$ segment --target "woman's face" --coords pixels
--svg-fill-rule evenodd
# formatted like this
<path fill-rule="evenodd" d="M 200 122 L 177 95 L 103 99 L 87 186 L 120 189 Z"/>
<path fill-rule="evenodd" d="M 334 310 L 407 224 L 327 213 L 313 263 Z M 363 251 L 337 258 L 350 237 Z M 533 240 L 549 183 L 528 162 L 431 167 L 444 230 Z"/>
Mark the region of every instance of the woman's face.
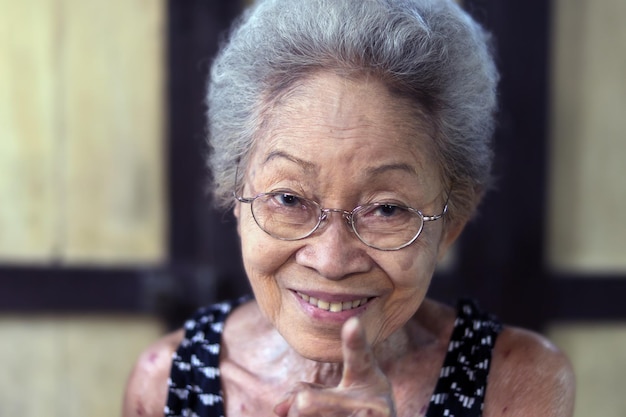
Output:
<path fill-rule="evenodd" d="M 441 214 L 447 196 L 432 151 L 431 139 L 427 129 L 415 129 L 419 124 L 414 115 L 399 99 L 391 97 L 383 85 L 373 80 L 353 81 L 325 72 L 312 77 L 274 107 L 268 125 L 254 147 L 243 188 L 243 197 L 251 197 L 263 192 L 279 191 L 293 193 L 316 201 L 326 208 L 337 208 L 350 211 L 356 206 L 377 201 L 393 202 L 413 207 L 428 215 Z M 310 237 L 296 241 L 280 241 L 263 232 L 252 217 L 249 204 L 238 203 L 235 209 L 241 241 L 244 265 L 261 310 L 292 347 L 306 358 L 324 361 L 341 361 L 340 328 L 347 318 L 358 314 L 371 344 L 378 344 L 406 323 L 423 301 L 437 260 L 457 236 L 456 232 L 445 230 L 443 220 L 426 222 L 420 237 L 411 245 L 398 251 L 382 251 L 368 247 L 357 238 L 340 214 L 331 213 L 328 220 Z"/>

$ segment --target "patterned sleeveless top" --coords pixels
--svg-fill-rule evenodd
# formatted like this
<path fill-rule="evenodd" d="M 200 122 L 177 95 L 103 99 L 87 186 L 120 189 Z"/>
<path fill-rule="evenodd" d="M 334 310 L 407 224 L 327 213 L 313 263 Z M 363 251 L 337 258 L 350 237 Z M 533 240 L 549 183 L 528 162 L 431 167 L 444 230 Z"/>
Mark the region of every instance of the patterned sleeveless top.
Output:
<path fill-rule="evenodd" d="M 222 332 L 225 320 L 232 310 L 251 298 L 243 297 L 235 301 L 215 304 L 201 309 L 185 324 L 185 336 L 174 355 L 169 382 L 169 391 L 167 403 L 164 412 L 167 417 L 225 417 L 223 397 L 220 379 L 219 360 Z M 472 300 L 459 300 L 457 307 L 457 316 L 440 376 L 425 417 L 480 417 L 482 413 L 492 352 L 496 339 L 502 328 L 500 322 L 492 316 L 481 311 Z"/>

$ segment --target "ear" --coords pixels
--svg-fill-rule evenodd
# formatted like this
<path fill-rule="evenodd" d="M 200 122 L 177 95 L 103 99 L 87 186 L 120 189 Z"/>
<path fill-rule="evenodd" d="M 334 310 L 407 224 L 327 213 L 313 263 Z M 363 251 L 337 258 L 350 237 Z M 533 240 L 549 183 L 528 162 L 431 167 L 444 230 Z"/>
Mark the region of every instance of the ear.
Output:
<path fill-rule="evenodd" d="M 241 238 L 241 224 L 240 217 L 241 207 L 241 203 L 238 201 L 236 201 L 235 205 L 233 208 L 233 214 L 236 220 L 237 224 L 236 228 L 238 234 Z"/>
<path fill-rule="evenodd" d="M 445 224 L 443 232 L 438 248 L 438 252 L 437 261 L 441 261 L 463 230 L 466 224 L 467 224 L 467 220 L 463 220 L 459 219 L 449 223 Z"/>

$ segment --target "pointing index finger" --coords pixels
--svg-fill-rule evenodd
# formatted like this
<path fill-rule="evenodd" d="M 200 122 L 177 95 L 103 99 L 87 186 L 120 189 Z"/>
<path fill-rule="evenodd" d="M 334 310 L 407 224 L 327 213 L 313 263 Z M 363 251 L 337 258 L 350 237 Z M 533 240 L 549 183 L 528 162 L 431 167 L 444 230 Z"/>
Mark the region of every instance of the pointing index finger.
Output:
<path fill-rule="evenodd" d="M 373 351 L 366 338 L 365 332 L 358 318 L 354 317 L 346 321 L 343 326 L 341 334 L 344 363 L 343 376 L 340 386 L 349 386 L 358 383 L 362 383 L 376 375 L 377 365 L 373 355 Z"/>

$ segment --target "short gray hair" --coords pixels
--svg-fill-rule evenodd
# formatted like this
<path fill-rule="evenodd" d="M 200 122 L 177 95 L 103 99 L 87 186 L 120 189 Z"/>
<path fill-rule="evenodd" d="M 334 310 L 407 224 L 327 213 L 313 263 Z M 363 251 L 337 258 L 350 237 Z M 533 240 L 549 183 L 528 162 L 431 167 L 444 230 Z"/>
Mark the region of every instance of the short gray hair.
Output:
<path fill-rule="evenodd" d="M 453 188 L 449 203 L 451 217 L 470 218 L 483 193 L 490 183 L 492 159 L 491 140 L 494 131 L 498 74 L 492 57 L 488 33 L 455 3 L 450 0 L 262 0 L 239 17 L 213 64 L 208 87 L 209 163 L 213 178 L 213 191 L 216 204 L 226 208 L 233 204 L 232 194 L 238 165 L 246 166 L 250 151 L 265 122 L 264 117 L 275 101 L 313 72 L 327 71 L 350 75 L 376 75 L 396 95 L 406 99 L 425 115 L 435 132 L 434 142 L 445 182 Z"/>

